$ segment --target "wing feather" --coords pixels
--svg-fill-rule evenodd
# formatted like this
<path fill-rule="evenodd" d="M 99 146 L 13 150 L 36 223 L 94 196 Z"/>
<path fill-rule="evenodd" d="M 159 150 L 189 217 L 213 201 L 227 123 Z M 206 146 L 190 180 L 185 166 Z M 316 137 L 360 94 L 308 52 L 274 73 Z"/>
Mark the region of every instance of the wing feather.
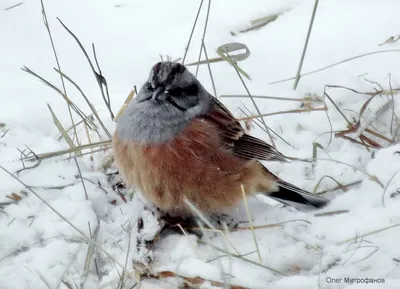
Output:
<path fill-rule="evenodd" d="M 242 158 L 249 159 L 255 159 L 269 161 L 286 161 L 286 158 L 278 151 L 275 148 L 264 141 L 249 135 L 245 131 L 238 120 L 236 119 L 222 103 L 213 97 L 214 101 L 210 110 L 205 117 L 217 125 L 221 130 L 226 146 L 232 148 L 235 155 Z"/>

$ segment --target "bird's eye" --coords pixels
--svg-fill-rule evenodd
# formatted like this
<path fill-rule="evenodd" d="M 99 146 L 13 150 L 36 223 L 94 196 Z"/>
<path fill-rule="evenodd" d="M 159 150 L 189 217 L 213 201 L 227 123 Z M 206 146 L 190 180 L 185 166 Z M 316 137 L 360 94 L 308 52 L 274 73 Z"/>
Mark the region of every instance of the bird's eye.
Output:
<path fill-rule="evenodd" d="M 178 97 L 183 95 L 183 90 L 182 88 L 176 87 L 177 88 L 167 89 L 166 88 L 165 93 L 169 95 L 174 97 Z"/>
<path fill-rule="evenodd" d="M 154 89 L 150 82 L 147 84 L 147 90 L 151 92 L 155 91 L 154 90 Z"/>
<path fill-rule="evenodd" d="M 198 86 L 196 84 L 192 84 L 185 88 L 185 92 L 189 95 L 197 95 L 198 93 Z"/>

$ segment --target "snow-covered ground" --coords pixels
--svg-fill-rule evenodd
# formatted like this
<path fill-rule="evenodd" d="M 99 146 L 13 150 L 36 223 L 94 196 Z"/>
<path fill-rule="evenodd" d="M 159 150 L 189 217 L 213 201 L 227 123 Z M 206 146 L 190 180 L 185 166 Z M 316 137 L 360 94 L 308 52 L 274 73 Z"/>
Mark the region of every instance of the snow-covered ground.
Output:
<path fill-rule="evenodd" d="M 322 176 L 330 176 L 344 185 L 357 181 L 362 182 L 345 192 L 338 190 L 328 195 L 333 201 L 321 211 L 307 213 L 268 204 L 262 199 L 251 199 L 250 206 L 254 226 L 297 220 L 278 227 L 255 230 L 261 261 L 251 231 L 235 231 L 224 237 L 217 234 L 206 234 L 202 240 L 232 254 L 224 253 L 211 246 L 197 243 L 195 236 L 170 235 L 158 242 L 150 253 L 136 243 L 138 239 L 151 238 L 157 228 L 156 220 L 137 198 L 124 203 L 107 182 L 107 177 L 100 167 L 109 153 L 95 153 L 92 161 L 88 155 L 78 160 L 88 193 L 86 200 L 75 162 L 65 156 L 44 160 L 36 168 L 20 172 L 17 176 L 67 220 L 88 236 L 100 223 L 94 262 L 89 263 L 87 279 L 84 284 L 85 260 L 88 248 L 81 235 L 26 188 L 0 170 L 0 288 L 77 288 L 82 284 L 87 288 L 132 288 L 137 280 L 132 264 L 152 258 L 151 269 L 153 273 L 169 271 L 184 277 L 202 279 L 251 288 L 307 289 L 318 288 L 400 288 L 400 197 L 395 194 L 400 185 L 400 154 L 400 146 L 364 133 L 386 148 L 378 151 L 342 138 L 331 138 L 331 131 L 347 130 L 347 122 L 326 98 L 331 125 L 324 110 L 300 114 L 282 114 L 265 117 L 265 122 L 291 145 L 275 138 L 276 145 L 284 154 L 300 158 L 311 158 L 314 141 L 326 150 L 318 149 L 318 160 L 313 170 L 310 163 L 271 164 L 267 166 L 284 179 L 312 192 Z M 100 65 L 109 85 L 113 111 L 117 112 L 134 85 L 140 86 L 145 80 L 152 65 L 160 59 L 159 55 L 169 55 L 174 59 L 182 57 L 200 1 L 170 0 L 87 0 L 49 1 L 44 2 L 62 70 L 79 84 L 96 108 L 111 133 L 114 128 L 91 70 L 78 46 L 57 21 L 57 16 L 77 35 L 91 56 L 91 42 L 95 43 Z M 245 43 L 251 51 L 250 58 L 238 63 L 252 78 L 246 82 L 251 94 L 295 98 L 311 95 L 323 97 L 325 85 L 343 86 L 368 93 L 400 86 L 400 51 L 377 54 L 357 59 L 302 78 L 296 91 L 292 90 L 293 80 L 277 84 L 271 82 L 295 76 L 315 1 L 213 0 L 205 42 L 209 58 L 216 57 L 216 47 L 229 42 Z M 53 90 L 20 69 L 24 65 L 61 88 L 60 77 L 52 70 L 56 65 L 48 35 L 42 20 L 40 0 L 32 0 L 12 9 L 4 10 L 20 1 L 2 0 L 0 7 L 0 165 L 13 173 L 22 168 L 21 151 L 33 150 L 37 154 L 65 149 L 69 146 L 61 139 L 47 107 L 47 102 L 65 127 L 71 126 L 64 99 Z M 320 0 L 302 72 L 315 70 L 354 56 L 374 51 L 400 49 L 400 42 L 381 45 L 387 38 L 400 34 L 400 2 L 392 0 Z M 361 125 L 392 139 L 399 125 L 400 107 L 397 94 L 383 93 L 373 98 L 362 115 Z M 218 95 L 246 95 L 245 90 L 232 66 L 225 62 L 211 64 Z M 361 108 L 371 96 L 337 88 L 328 88 L 327 93 L 351 122 L 358 120 Z M 204 1 L 203 7 L 186 62 L 197 62 L 208 2 Z M 298 109 L 301 103 L 267 99 L 256 99 L 262 113 Z M 182 279 L 170 278 L 159 280 L 152 278 L 142 280 L 142 288 L 182 288 Z M 231 34 L 247 27 L 251 20 L 277 12 L 283 13 L 277 20 L 257 30 Z M 256 113 L 249 98 L 220 98 L 240 118 L 244 105 Z M 67 83 L 68 96 L 88 115 L 90 110 L 79 93 Z M 207 66 L 201 65 L 198 77 L 209 91 L 213 92 Z M 386 283 L 346 283 L 345 278 L 374 278 Z M 316 191 L 322 191 L 338 186 L 332 179 L 324 178 Z M 125 265 L 128 280 L 124 287 L 116 287 Z M 251 133 L 268 141 L 268 135 L 255 125 Z M 346 209 L 350 212 L 320 217 L 314 214 Z M 6 205 L 12 192 L 21 197 L 19 202 Z M 77 130 L 83 144 L 88 141 L 82 126 Z M 138 217 L 144 219 L 144 228 L 138 233 Z M 312 107 L 323 107 L 322 103 L 312 103 Z M 201 288 L 213 288 L 210 282 Z M 244 221 L 247 215 L 239 208 Z M 349 134 L 355 140 L 359 135 Z"/>

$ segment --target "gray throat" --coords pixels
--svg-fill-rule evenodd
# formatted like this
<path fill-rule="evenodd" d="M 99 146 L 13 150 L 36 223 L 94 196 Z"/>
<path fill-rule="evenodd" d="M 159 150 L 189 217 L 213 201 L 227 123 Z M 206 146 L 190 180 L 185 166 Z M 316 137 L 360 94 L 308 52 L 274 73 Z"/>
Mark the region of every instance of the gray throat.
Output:
<path fill-rule="evenodd" d="M 118 120 L 117 129 L 118 135 L 121 140 L 127 140 L 136 141 L 143 144 L 157 144 L 164 143 L 169 141 L 186 127 L 188 121 L 180 111 L 168 104 L 159 105 L 154 103 L 152 100 L 140 103 L 134 100 L 133 100 Z"/>

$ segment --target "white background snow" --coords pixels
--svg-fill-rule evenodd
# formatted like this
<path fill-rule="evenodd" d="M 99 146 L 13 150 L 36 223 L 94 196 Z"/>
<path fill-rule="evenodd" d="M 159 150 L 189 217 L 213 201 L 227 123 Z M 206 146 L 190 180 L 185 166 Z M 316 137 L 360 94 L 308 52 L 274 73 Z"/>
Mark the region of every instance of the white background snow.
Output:
<path fill-rule="evenodd" d="M 311 192 L 322 176 L 329 175 L 344 185 L 362 179 L 361 184 L 344 193 L 336 191 L 329 206 L 320 212 L 349 209 L 349 213 L 317 218 L 314 212 L 301 212 L 253 199 L 250 207 L 256 226 L 299 219 L 306 220 L 289 223 L 277 228 L 255 230 L 262 261 L 260 266 L 227 256 L 212 260 L 222 254 L 208 246 L 197 244 L 194 236 L 171 235 L 159 242 L 152 253 L 154 272 L 168 270 L 187 277 L 196 277 L 253 288 L 301 289 L 324 288 L 400 288 L 400 198 L 392 194 L 400 187 L 400 174 L 393 176 L 400 168 L 400 146 L 374 138 L 386 148 L 373 154 L 364 147 L 341 138 L 334 138 L 329 146 L 330 125 L 324 111 L 299 114 L 283 114 L 264 118 L 266 123 L 293 146 L 275 138 L 278 149 L 288 156 L 311 159 L 313 141 L 322 144 L 327 153 L 320 150 L 318 156 L 324 160 L 318 161 L 313 174 L 310 163 L 270 164 L 270 169 L 286 180 Z M 114 129 L 89 66 L 77 45 L 57 21 L 57 16 L 77 35 L 90 53 L 91 42 L 95 43 L 101 67 L 109 86 L 113 110 L 117 112 L 134 85 L 141 86 L 160 54 L 177 58 L 182 57 L 200 1 L 170 0 L 77 0 L 63 1 L 47 0 L 45 6 L 62 70 L 79 84 L 98 110 L 110 131 Z M 386 89 L 400 86 L 400 52 L 389 52 L 360 58 L 303 78 L 296 91 L 292 90 L 293 80 L 273 85 L 268 83 L 294 76 L 302 52 L 314 1 L 213 0 L 205 43 L 210 58 L 216 57 L 216 47 L 229 42 L 245 43 L 251 51 L 250 57 L 239 64 L 253 79 L 245 82 L 252 94 L 296 98 L 312 95 L 323 96 L 324 85 L 341 85 L 364 92 L 379 90 L 378 83 Z M 0 140 L 0 164 L 13 173 L 22 168 L 19 151 L 30 147 L 36 154 L 69 148 L 63 140 L 57 140 L 58 133 L 46 105 L 50 104 L 66 128 L 70 123 L 65 102 L 58 94 L 19 68 L 25 65 L 61 88 L 60 79 L 52 68 L 56 66 L 47 33 L 42 21 L 40 0 L 30 0 L 11 10 L 4 10 L 20 1 L 4 0 L 0 2 L 0 122 L 6 125 L 0 129 L 0 136 L 8 130 Z M 124 203 L 112 190 L 99 166 L 108 154 L 97 153 L 93 162 L 87 156 L 79 161 L 83 176 L 95 183 L 85 182 L 90 200 L 85 200 L 82 184 L 74 177 L 78 173 L 74 162 L 63 157 L 43 161 L 38 168 L 21 172 L 18 176 L 61 214 L 88 236 L 88 222 L 94 229 L 100 221 L 100 230 L 97 243 L 112 256 L 114 262 L 98 249 L 95 254 L 101 277 L 97 276 L 93 262 L 84 288 L 116 288 L 128 252 L 127 272 L 129 279 L 125 288 L 131 288 L 137 282 L 131 261 L 143 259 L 143 253 L 136 251 L 137 221 L 139 214 L 145 218 L 145 233 L 151 235 L 157 224 L 137 199 Z M 0 288 L 69 288 L 60 281 L 80 285 L 88 246 L 74 229 L 19 183 L 0 171 L 0 203 L 11 201 L 5 196 L 16 193 L 23 197 L 18 203 L 0 206 Z M 400 42 L 378 46 L 388 38 L 400 34 L 400 2 L 392 0 L 320 0 L 302 72 L 308 72 L 357 55 L 374 51 L 400 48 Z M 246 93 L 233 67 L 225 62 L 211 64 L 218 95 Z M 327 91 L 350 120 L 357 119 L 361 107 L 370 96 L 332 88 Z M 376 96 L 364 114 L 363 123 L 371 121 L 376 130 L 390 138 L 391 108 L 374 120 L 377 111 L 392 98 L 387 96 Z M 237 251 L 248 259 L 260 263 L 251 231 L 231 232 L 228 238 Z M 205 0 L 186 63 L 195 62 L 198 56 L 208 1 Z M 230 32 L 246 28 L 251 20 L 281 11 L 286 12 L 274 22 L 258 30 L 233 36 Z M 299 102 L 257 99 L 260 110 L 265 113 L 299 108 Z M 346 278 L 384 278 L 385 284 L 363 284 L 329 283 L 327 278 Z M 244 104 L 256 113 L 248 98 L 222 98 L 223 102 L 239 117 L 244 115 L 239 109 Z M 347 124 L 331 103 L 327 101 L 328 111 L 334 130 L 345 130 Z M 176 288 L 180 280 L 143 280 L 142 288 Z M 236 254 L 225 238 L 210 233 L 202 240 Z M 72 86 L 68 86 L 69 96 L 87 113 L 91 113 L 81 96 Z M 198 77 L 211 93 L 212 89 L 207 67 L 202 65 Z M 324 178 L 318 191 L 337 186 L 332 180 Z M 251 133 L 269 142 L 267 134 L 255 126 Z M 394 94 L 395 115 L 400 115 L 400 106 Z M 64 189 L 46 189 L 48 186 L 66 186 Z M 279 270 L 283 275 L 269 271 L 265 266 Z M 364 235 L 391 226 L 392 228 L 370 235 Z M 86 141 L 84 130 L 79 129 L 80 138 Z M 378 185 L 369 175 L 375 176 L 384 186 Z M 326 161 L 330 158 L 352 166 Z M 99 180 L 108 194 L 96 185 Z M 393 131 L 399 122 L 395 120 Z"/>

